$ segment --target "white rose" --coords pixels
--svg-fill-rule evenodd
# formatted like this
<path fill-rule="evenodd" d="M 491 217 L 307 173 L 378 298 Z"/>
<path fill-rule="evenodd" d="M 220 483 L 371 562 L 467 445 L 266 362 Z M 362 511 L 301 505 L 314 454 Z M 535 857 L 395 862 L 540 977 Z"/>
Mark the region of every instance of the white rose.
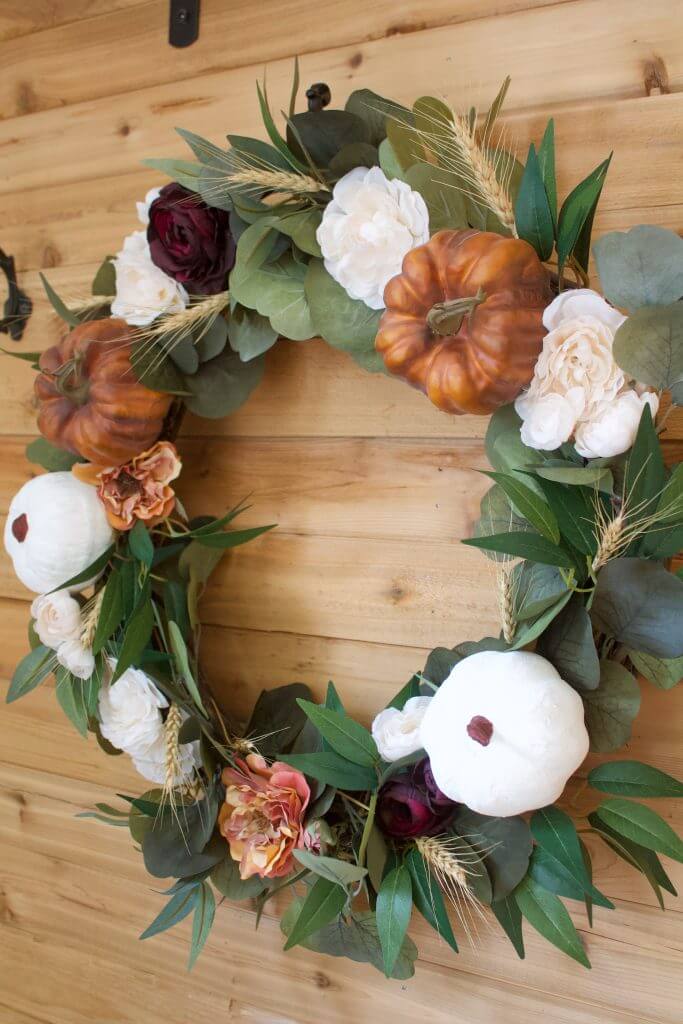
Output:
<path fill-rule="evenodd" d="M 383 292 L 388 281 L 401 271 L 402 261 L 408 251 L 429 240 L 429 214 L 422 196 L 397 179 L 389 180 L 380 168 L 358 167 L 343 176 L 334 187 L 332 200 L 325 209 L 316 236 L 322 252 L 326 269 L 351 298 L 361 300 L 372 309 L 384 308 Z"/>
<path fill-rule="evenodd" d="M 164 784 L 166 780 L 166 746 L 163 732 L 157 740 L 144 754 L 132 757 L 133 765 L 140 775 L 149 781 L 158 784 Z M 189 780 L 194 774 L 196 768 L 200 767 L 201 761 L 198 742 L 179 745 L 179 760 L 172 784 L 178 786 Z"/>
<path fill-rule="evenodd" d="M 80 679 L 85 680 L 91 677 L 95 669 L 95 660 L 91 649 L 83 646 L 80 639 L 70 639 L 61 643 L 57 649 L 57 660 L 70 673 Z"/>
<path fill-rule="evenodd" d="M 138 668 L 128 668 L 117 681 L 102 686 L 99 697 L 99 712 L 101 733 L 112 745 L 134 757 L 144 757 L 153 746 L 163 739 L 163 721 L 160 709 L 168 708 L 168 701 L 150 677 Z M 116 663 L 113 659 L 109 666 L 115 670 Z"/>
<path fill-rule="evenodd" d="M 36 597 L 31 605 L 30 613 L 34 620 L 35 630 L 42 644 L 56 650 L 63 641 L 79 639 L 82 627 L 80 605 L 67 591 L 62 590 Z"/>
<path fill-rule="evenodd" d="M 521 440 L 527 446 L 536 450 L 552 451 L 571 438 L 577 419 L 577 402 L 582 403 L 583 397 L 579 389 L 573 389 L 566 395 L 553 392 L 534 398 L 527 398 L 523 405 L 515 403 L 518 412 L 524 417 L 520 433 Z"/>
<path fill-rule="evenodd" d="M 609 305 L 603 297 L 591 289 L 568 289 L 557 296 L 545 310 L 543 316 L 543 322 L 547 331 L 552 331 L 565 321 L 584 316 L 589 316 L 599 321 L 614 334 L 626 318 L 613 307 Z"/>
<path fill-rule="evenodd" d="M 386 761 L 392 762 L 416 752 L 421 748 L 420 726 L 432 697 L 411 697 L 401 710 L 391 707 L 385 709 L 376 716 L 372 724 L 372 734 L 381 757 Z"/>
<path fill-rule="evenodd" d="M 182 311 L 189 302 L 186 290 L 152 262 L 145 231 L 136 231 L 125 239 L 123 248 L 113 261 L 116 273 L 116 297 L 111 306 L 112 315 L 123 319 L 132 326 L 147 326 L 161 314 Z"/>
<path fill-rule="evenodd" d="M 136 203 L 137 212 L 139 221 L 146 227 L 149 225 L 149 211 L 152 203 L 160 196 L 161 188 L 157 187 L 149 190 L 146 194 L 144 201 Z"/>
<path fill-rule="evenodd" d="M 657 412 L 659 403 L 658 396 L 650 391 L 640 395 L 634 389 L 626 389 L 610 402 L 603 403 L 594 413 L 590 419 L 581 422 L 575 431 L 575 446 L 578 453 L 585 458 L 606 458 L 618 455 L 628 450 L 634 443 L 644 406 L 649 403 L 653 419 Z"/>

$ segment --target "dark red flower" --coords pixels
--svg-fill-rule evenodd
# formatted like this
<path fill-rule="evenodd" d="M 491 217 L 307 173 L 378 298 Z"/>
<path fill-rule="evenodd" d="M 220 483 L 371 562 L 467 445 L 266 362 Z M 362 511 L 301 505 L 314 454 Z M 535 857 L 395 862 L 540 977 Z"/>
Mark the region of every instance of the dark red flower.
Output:
<path fill-rule="evenodd" d="M 185 287 L 190 294 L 215 294 L 225 289 L 228 274 L 234 264 L 236 245 L 231 232 L 228 212 L 208 206 L 194 193 L 174 182 L 161 189 L 160 194 L 150 207 L 147 234 L 152 259 L 156 266 Z"/>
<path fill-rule="evenodd" d="M 393 838 L 407 838 L 438 834 L 446 828 L 456 809 L 457 805 L 448 799 L 437 787 L 430 768 L 429 760 L 426 758 L 413 767 L 399 773 L 382 787 L 378 795 L 377 817 L 379 826 L 385 834 Z"/>

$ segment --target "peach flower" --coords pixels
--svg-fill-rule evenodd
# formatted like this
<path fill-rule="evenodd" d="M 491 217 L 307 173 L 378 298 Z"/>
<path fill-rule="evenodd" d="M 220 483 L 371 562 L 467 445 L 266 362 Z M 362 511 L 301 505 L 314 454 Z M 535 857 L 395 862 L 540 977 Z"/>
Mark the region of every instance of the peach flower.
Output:
<path fill-rule="evenodd" d="M 310 788 L 303 774 L 283 763 L 276 762 L 269 768 L 262 756 L 250 753 L 245 761 L 237 760 L 237 768 L 225 768 L 222 775 L 226 790 L 225 801 L 219 813 L 218 821 L 220 832 L 228 842 L 232 858 L 240 863 L 240 878 L 246 879 L 254 875 L 264 878 L 276 878 L 288 874 L 293 868 L 293 851 L 304 847 L 303 815 L 310 799 Z"/>
<path fill-rule="evenodd" d="M 148 450 L 138 455 L 125 465 L 112 468 L 89 463 L 76 463 L 71 470 L 80 480 L 98 487 L 99 496 L 105 507 L 107 518 L 113 528 L 122 531 L 130 530 L 137 520 L 142 520 L 149 526 L 154 526 L 168 516 L 175 506 L 175 494 L 170 484 L 180 473 L 182 464 L 174 445 L 168 441 L 159 441 Z"/>

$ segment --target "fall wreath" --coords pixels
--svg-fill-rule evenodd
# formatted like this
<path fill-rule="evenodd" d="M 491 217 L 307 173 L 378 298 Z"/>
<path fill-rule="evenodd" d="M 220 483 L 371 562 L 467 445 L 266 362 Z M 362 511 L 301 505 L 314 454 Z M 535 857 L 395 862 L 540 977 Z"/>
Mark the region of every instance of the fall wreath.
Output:
<path fill-rule="evenodd" d="M 45 281 L 47 295 L 69 329 L 58 346 L 27 356 L 34 364 L 40 438 L 28 445 L 28 458 L 48 470 L 25 484 L 11 502 L 4 540 L 18 576 L 34 593 L 29 652 L 16 669 L 6 699 L 17 700 L 54 673 L 58 703 L 77 729 L 113 754 L 126 753 L 152 788 L 84 815 L 129 830 L 152 877 L 173 879 L 163 910 L 140 937 L 151 937 L 193 913 L 190 966 L 210 934 L 217 896 L 254 902 L 258 913 L 286 886 L 294 893 L 281 922 L 286 943 L 373 964 L 391 978 L 411 977 L 417 951 L 407 932 L 413 908 L 458 952 L 448 904 L 467 933 L 488 906 L 522 958 L 524 920 L 585 967 L 589 961 L 562 897 L 612 909 L 613 903 L 594 886 L 584 834 L 590 831 L 647 878 L 663 906 L 662 890 L 676 894 L 658 855 L 683 860 L 683 844 L 665 820 L 637 798 L 683 796 L 683 785 L 657 769 L 632 760 L 608 760 L 588 773 L 588 783 L 606 797 L 579 827 L 554 804 L 589 750 L 611 753 L 626 744 L 641 700 L 637 675 L 666 690 L 683 676 L 683 579 L 669 568 L 683 541 L 683 471 L 662 458 L 662 394 L 683 402 L 683 241 L 674 232 L 646 226 L 604 236 L 592 247 L 604 294 L 589 288 L 590 233 L 609 157 L 558 203 L 553 121 L 522 166 L 505 148 L 497 123 L 509 81 L 483 117 L 424 96 L 410 110 L 364 89 L 351 94 L 344 109 L 329 109 L 330 91 L 321 83 L 307 90 L 308 110 L 297 113 L 298 67 L 282 135 L 262 87 L 258 98 L 268 141 L 229 135 L 227 149 L 181 130 L 196 159 L 147 161 L 172 179 L 137 205 L 141 225 L 98 270 L 88 301 L 67 305 Z M 319 335 L 369 370 L 402 377 L 446 413 L 491 414 L 486 440 L 492 480 L 472 544 L 497 561 L 502 633 L 437 649 L 367 728 L 349 716 L 332 682 L 322 706 L 298 683 L 261 693 L 249 722 L 236 723 L 220 711 L 199 666 L 199 596 L 223 554 L 272 528 L 233 529 L 241 504 L 221 518 L 188 518 L 174 490 L 182 466 L 174 444 L 183 411 L 222 418 L 244 402 L 262 377 L 264 354 L 279 338 L 302 341 Z"/>

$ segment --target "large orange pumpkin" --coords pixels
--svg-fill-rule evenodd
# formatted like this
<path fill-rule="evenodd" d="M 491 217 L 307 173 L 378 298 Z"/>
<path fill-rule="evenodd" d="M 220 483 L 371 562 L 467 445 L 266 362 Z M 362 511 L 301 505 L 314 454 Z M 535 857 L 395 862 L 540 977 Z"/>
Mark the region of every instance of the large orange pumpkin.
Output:
<path fill-rule="evenodd" d="M 497 407 L 513 400 L 531 379 L 544 334 L 541 314 L 552 298 L 549 275 L 532 247 L 524 241 L 477 230 L 441 230 L 429 242 L 410 251 L 404 259 L 401 273 L 390 280 L 384 292 L 386 307 L 375 342 L 388 370 L 425 392 L 437 407 L 451 413 L 491 414 Z"/>
<path fill-rule="evenodd" d="M 46 350 L 39 359 L 41 372 L 33 385 L 39 404 L 38 425 L 43 436 L 55 444 L 100 465 L 121 465 L 154 443 L 160 434 L 172 396 L 151 390 L 136 380 L 131 364 L 131 332 L 124 320 L 109 318 L 82 324 L 73 329 L 59 344 Z"/>

